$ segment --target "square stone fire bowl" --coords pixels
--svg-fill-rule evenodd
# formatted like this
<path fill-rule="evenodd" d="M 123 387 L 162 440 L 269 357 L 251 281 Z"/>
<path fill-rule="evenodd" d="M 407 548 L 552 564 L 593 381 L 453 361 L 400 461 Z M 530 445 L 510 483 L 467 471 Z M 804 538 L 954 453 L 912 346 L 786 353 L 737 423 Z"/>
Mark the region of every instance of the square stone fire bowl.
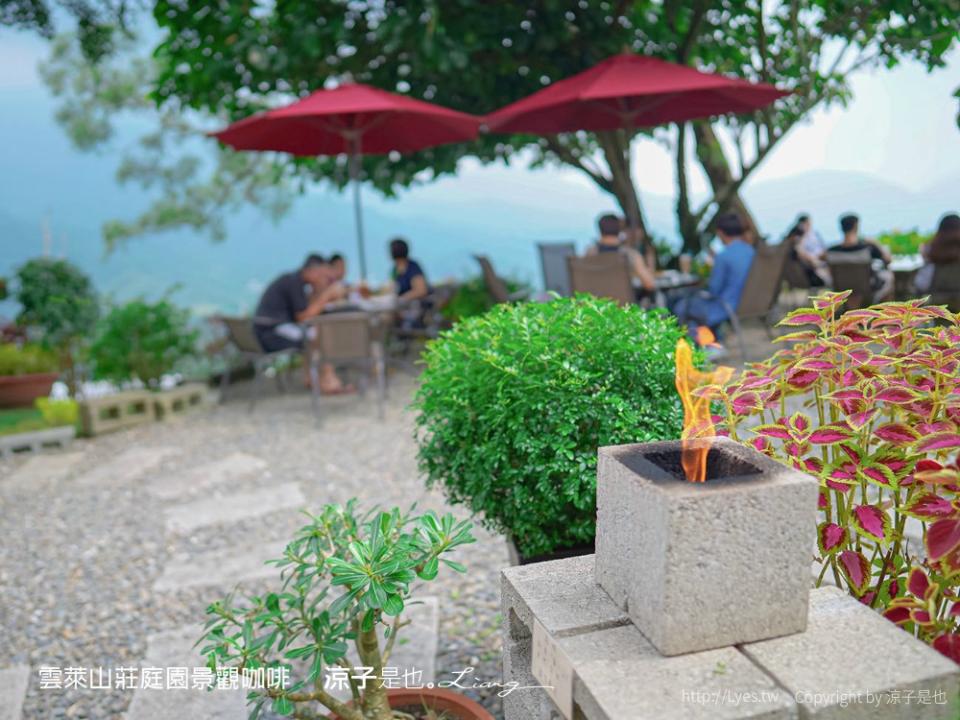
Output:
<path fill-rule="evenodd" d="M 806 627 L 813 541 L 815 537 L 818 482 L 810 476 L 787 467 L 754 450 L 722 437 L 692 441 L 709 448 L 706 483 L 687 482 L 682 473 L 680 441 L 605 447 L 599 450 L 597 501 L 596 580 L 656 648 L 668 656 L 756 641 L 803 631 Z"/>

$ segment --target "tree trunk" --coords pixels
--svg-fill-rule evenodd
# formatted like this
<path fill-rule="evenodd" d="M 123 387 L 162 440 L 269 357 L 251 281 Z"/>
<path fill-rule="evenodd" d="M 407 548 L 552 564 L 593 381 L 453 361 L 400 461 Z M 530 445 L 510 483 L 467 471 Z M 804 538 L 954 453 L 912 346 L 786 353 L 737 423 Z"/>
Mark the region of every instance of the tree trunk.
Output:
<path fill-rule="evenodd" d="M 363 691 L 363 716 L 372 720 L 392 720 L 392 711 L 389 705 L 386 690 L 381 683 L 383 668 L 376 623 L 373 628 L 368 631 L 361 630 L 356 640 L 356 644 L 361 663 L 367 667 L 373 668 L 372 681 L 368 681 Z"/>
<path fill-rule="evenodd" d="M 738 182 L 731 172 L 730 166 L 719 140 L 708 121 L 693 122 L 694 133 L 696 140 L 696 155 L 711 185 L 714 200 L 729 195 L 728 199 L 719 202 L 711 215 L 704 214 L 697 222 L 699 233 L 710 232 L 718 215 L 727 212 L 733 212 L 739 215 L 749 233 L 758 238 L 756 222 L 739 193 L 738 189 L 731 190 Z M 686 234 L 684 240 L 685 247 L 688 240 Z M 695 243 L 699 247 L 699 235 Z"/>
<path fill-rule="evenodd" d="M 643 211 L 636 188 L 632 178 L 630 150 L 631 140 L 630 134 L 623 130 L 597 132 L 597 137 L 610 171 L 611 185 L 610 192 L 615 196 L 631 231 L 629 240 L 633 243 L 637 243 L 648 239 Z"/>

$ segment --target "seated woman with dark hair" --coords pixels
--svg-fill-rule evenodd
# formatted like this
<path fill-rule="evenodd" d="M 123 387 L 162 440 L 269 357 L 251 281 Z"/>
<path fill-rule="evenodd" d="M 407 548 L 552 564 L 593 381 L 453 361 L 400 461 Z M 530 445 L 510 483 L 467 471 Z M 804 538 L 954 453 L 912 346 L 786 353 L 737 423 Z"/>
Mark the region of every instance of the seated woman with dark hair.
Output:
<path fill-rule="evenodd" d="M 403 301 L 415 300 L 427 296 L 430 291 L 424 272 L 418 262 L 409 258 L 409 244 L 403 238 L 394 238 L 389 245 L 390 254 L 393 262 L 392 278 L 395 284 L 398 298 Z"/>
<path fill-rule="evenodd" d="M 950 213 L 942 217 L 936 233 L 929 243 L 923 247 L 921 251 L 926 262 L 917 273 L 914 279 L 914 284 L 919 293 L 930 291 L 933 282 L 936 266 L 948 265 L 960 263 L 960 215 Z"/>

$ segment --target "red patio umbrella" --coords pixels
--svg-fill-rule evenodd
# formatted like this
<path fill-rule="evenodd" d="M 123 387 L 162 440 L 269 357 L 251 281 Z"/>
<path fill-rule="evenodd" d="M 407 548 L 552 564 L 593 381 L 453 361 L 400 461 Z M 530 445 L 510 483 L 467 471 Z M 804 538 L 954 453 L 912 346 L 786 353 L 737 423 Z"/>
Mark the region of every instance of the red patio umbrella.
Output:
<path fill-rule="evenodd" d="M 650 127 L 670 122 L 678 122 L 720 114 L 748 112 L 765 106 L 788 93 L 768 84 L 753 83 L 720 75 L 704 73 L 692 68 L 641 55 L 623 53 L 612 57 L 574 76 L 560 80 L 533 94 L 487 116 L 484 123 L 494 132 L 524 132 L 544 135 L 582 130 L 596 131 L 629 128 Z"/>
<path fill-rule="evenodd" d="M 366 262 L 363 233 L 359 179 L 361 154 L 385 154 L 393 151 L 410 152 L 448 143 L 470 140 L 476 137 L 481 120 L 477 117 L 362 84 L 348 83 L 334 89 L 317 91 L 295 103 L 243 119 L 212 135 L 237 150 L 280 151 L 302 156 L 350 154 L 349 169 L 354 188 L 354 207 L 361 278 L 366 279 Z"/>

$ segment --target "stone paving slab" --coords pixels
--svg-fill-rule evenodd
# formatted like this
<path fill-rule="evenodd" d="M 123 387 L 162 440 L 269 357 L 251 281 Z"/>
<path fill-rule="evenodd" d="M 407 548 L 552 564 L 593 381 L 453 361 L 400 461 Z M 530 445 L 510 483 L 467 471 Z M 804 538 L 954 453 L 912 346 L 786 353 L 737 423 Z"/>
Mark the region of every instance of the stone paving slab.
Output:
<path fill-rule="evenodd" d="M 78 478 L 75 483 L 80 487 L 101 486 L 113 486 L 122 485 L 138 480 L 161 464 L 164 460 L 177 454 L 177 448 L 169 446 L 154 446 L 150 447 L 131 447 Z"/>
<path fill-rule="evenodd" d="M 189 469 L 185 471 L 158 476 L 150 479 L 146 489 L 155 497 L 169 500 L 192 494 L 231 480 L 240 480 L 266 471 L 268 464 L 261 458 L 242 452 L 236 452 L 221 458 Z"/>
<path fill-rule="evenodd" d="M 199 689 L 137 689 L 134 694 L 126 716 L 127 720 L 241 720 L 247 717 L 245 690 L 217 690 L 210 692 Z M 191 678 L 193 668 L 203 666 L 204 662 L 198 647 L 193 647 L 203 630 L 202 624 L 185 626 L 169 631 L 149 636 L 147 642 L 147 650 L 140 667 L 186 667 Z"/>
<path fill-rule="evenodd" d="M 250 492 L 203 499 L 168 508 L 166 512 L 166 524 L 168 532 L 175 533 L 189 532 L 201 527 L 223 523 L 229 523 L 270 513 L 279 510 L 298 507 L 304 505 L 306 500 L 296 482 L 284 483 Z"/>
<path fill-rule="evenodd" d="M 253 545 L 248 547 L 236 547 L 192 557 L 188 555 L 177 556 L 168 560 L 161 575 L 157 579 L 154 585 L 154 592 L 172 592 L 193 587 L 212 586 L 233 586 L 243 581 L 280 576 L 280 567 L 264 564 L 268 560 L 281 557 L 286 544 L 285 541 Z"/>
<path fill-rule="evenodd" d="M 11 667 L 0 669 L 0 720 L 21 720 L 22 705 L 29 685 L 30 673 L 30 666 L 19 665 Z"/>
<path fill-rule="evenodd" d="M 81 451 L 35 455 L 31 457 L 5 479 L 0 481 L 9 486 L 23 486 L 62 479 L 82 461 L 85 453 Z"/>

